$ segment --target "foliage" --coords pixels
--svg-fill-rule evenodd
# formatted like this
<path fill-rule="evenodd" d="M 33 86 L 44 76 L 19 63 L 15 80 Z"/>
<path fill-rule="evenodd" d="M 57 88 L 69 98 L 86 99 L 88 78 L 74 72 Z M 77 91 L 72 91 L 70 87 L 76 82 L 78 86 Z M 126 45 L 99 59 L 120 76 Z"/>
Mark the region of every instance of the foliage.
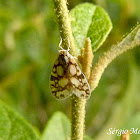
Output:
<path fill-rule="evenodd" d="M 63 113 L 55 113 L 51 120 L 50 117 L 54 112 L 58 111 L 65 112 L 69 117 L 70 107 L 69 99 L 62 101 L 55 101 L 52 97 L 49 90 L 49 78 L 52 66 L 58 54 L 57 54 L 59 39 L 59 35 L 54 13 L 52 2 L 50 0 L 32 1 L 34 0 L 24 1 L 25 0 L 6 1 L 0 0 L 0 98 L 17 111 L 14 111 L 1 102 L 0 103 L 0 125 L 0 139 L 6 139 L 10 131 L 11 140 L 13 135 L 19 137 L 34 139 L 39 139 L 38 133 L 21 117 L 15 112 L 19 112 L 27 120 L 41 131 L 45 128 L 46 121 L 47 123 L 46 129 L 44 130 L 43 137 L 46 135 L 54 135 L 48 132 L 55 128 L 56 122 L 57 119 L 62 121 L 57 124 L 62 128 L 57 131 L 63 133 L 62 137 L 70 133 L 69 119 Z M 126 53 L 115 60 L 107 69 L 103 75 L 98 87 L 94 92 L 89 100 L 87 105 L 86 128 L 86 133 L 97 140 L 102 139 L 120 139 L 120 137 L 113 135 L 106 135 L 107 131 L 110 127 L 118 129 L 123 128 L 127 128 L 140 127 L 139 121 L 140 103 L 139 101 L 140 97 L 139 91 L 140 69 L 140 49 L 138 48 Z M 114 28 L 107 40 L 99 50 L 95 54 L 94 62 L 96 61 L 100 54 L 106 50 L 112 44 L 121 39 L 121 37 L 133 27 L 139 19 L 140 15 L 139 0 L 131 0 L 131 2 L 115 0 L 115 1 L 107 0 L 103 2 L 99 1 L 94 1 L 99 5 L 103 7 L 109 14 L 113 23 Z M 90 34 L 89 29 L 89 24 L 87 28 L 81 27 L 83 29 L 82 38 L 85 38 L 84 34 Z M 70 1 L 69 9 L 74 7 L 76 2 Z M 138 140 L 140 136 L 138 135 L 131 135 L 132 139 Z M 82 43 L 77 39 L 76 40 L 79 49 L 82 47 Z M 101 8 L 90 5 L 93 11 L 97 8 L 98 10 L 102 10 Z M 88 16 L 91 20 L 95 12 L 92 12 Z M 100 41 L 96 43 L 100 46 L 103 39 L 102 37 Z M 91 26 L 91 27 L 98 33 L 97 27 Z M 23 130 L 24 135 L 20 134 L 18 130 Z M 70 12 L 72 15 L 78 6 Z M 97 41 L 92 37 L 93 45 Z M 99 47 L 95 45 L 94 52 Z M 15 129 L 10 129 L 11 125 L 13 125 Z M 85 136 L 85 140 L 92 139 Z M 32 133 L 26 133 L 28 129 Z M 111 28 L 107 28 L 107 34 L 110 29 Z M 78 37 L 74 31 L 75 38 Z M 76 17 L 79 18 L 86 18 L 84 17 Z M 72 19 L 72 26 L 74 24 Z"/>
<path fill-rule="evenodd" d="M 42 138 L 42 140 L 65 140 L 70 138 L 70 134 L 71 130 L 70 127 L 71 125 L 69 120 L 64 114 L 60 112 L 56 112 L 51 119 L 50 119 L 46 128 L 44 131 Z"/>
<path fill-rule="evenodd" d="M 16 140 L 18 139 L 23 140 L 27 139 L 25 140 L 39 140 L 39 136 L 35 130 L 19 115 L 16 113 L 11 109 L 1 102 L 0 103 L 0 128 L 1 126 L 0 131 L 0 139 L 3 140 Z"/>
<path fill-rule="evenodd" d="M 84 41 L 86 37 L 89 37 L 91 39 L 91 43 L 93 51 L 93 52 L 97 50 L 105 40 L 112 27 L 111 21 L 110 20 L 107 14 L 103 9 L 99 7 L 89 3 L 84 3 L 86 4 L 81 4 L 77 6 L 73 9 L 71 10 L 70 14 L 72 29 L 76 44 L 78 49 L 77 48 L 77 52 L 81 50 L 81 48 L 83 48 Z"/>

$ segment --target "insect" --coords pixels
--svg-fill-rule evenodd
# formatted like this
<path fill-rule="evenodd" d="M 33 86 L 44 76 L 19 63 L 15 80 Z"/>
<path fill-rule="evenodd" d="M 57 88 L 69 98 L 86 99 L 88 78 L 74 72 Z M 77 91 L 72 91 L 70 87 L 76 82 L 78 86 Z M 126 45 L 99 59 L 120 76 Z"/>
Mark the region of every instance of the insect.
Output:
<path fill-rule="evenodd" d="M 62 41 L 62 38 L 59 45 L 59 48 L 60 46 L 61 50 L 59 50 L 59 55 L 57 59 L 54 64 L 51 74 L 50 83 L 50 87 L 53 97 L 57 99 L 62 99 L 66 98 L 71 95 L 74 94 L 78 97 L 85 99 L 87 99 L 89 98 L 91 93 L 90 92 L 90 88 L 85 76 L 82 72 L 75 60 L 74 58 L 69 52 L 70 48 L 69 50 L 70 44 L 67 50 L 63 49 L 61 45 Z"/>

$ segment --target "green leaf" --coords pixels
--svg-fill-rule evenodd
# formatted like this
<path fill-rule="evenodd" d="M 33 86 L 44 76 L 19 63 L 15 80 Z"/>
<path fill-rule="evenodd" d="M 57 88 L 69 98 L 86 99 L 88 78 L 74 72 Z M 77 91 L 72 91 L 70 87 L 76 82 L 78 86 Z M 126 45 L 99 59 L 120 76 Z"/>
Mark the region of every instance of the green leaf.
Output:
<path fill-rule="evenodd" d="M 112 24 L 110 19 L 108 15 L 101 7 L 89 3 L 85 3 L 77 6 L 73 9 L 72 9 L 70 13 L 71 23 L 73 34 L 77 48 L 78 53 L 80 53 L 80 51 L 84 44 L 85 38 L 89 37 L 91 39 L 92 47 L 93 52 L 95 52 L 102 44 L 105 40 L 112 28 Z"/>
<path fill-rule="evenodd" d="M 67 117 L 66 115 L 61 112 L 56 112 L 49 121 L 43 133 L 41 140 L 65 140 L 70 139 L 71 131 L 71 125 L 70 121 Z M 88 136 L 84 136 L 84 140 L 94 140 Z"/>
<path fill-rule="evenodd" d="M 69 119 L 62 113 L 60 112 L 56 112 L 52 117 L 48 123 L 44 131 L 42 138 L 42 140 L 65 140 L 69 138 L 70 138 L 70 134 L 71 128 Z"/>
<path fill-rule="evenodd" d="M 0 102 L 0 140 L 39 140 L 39 137 L 37 133 L 30 124 L 27 123 L 20 115 L 15 112 L 1 101 Z"/>

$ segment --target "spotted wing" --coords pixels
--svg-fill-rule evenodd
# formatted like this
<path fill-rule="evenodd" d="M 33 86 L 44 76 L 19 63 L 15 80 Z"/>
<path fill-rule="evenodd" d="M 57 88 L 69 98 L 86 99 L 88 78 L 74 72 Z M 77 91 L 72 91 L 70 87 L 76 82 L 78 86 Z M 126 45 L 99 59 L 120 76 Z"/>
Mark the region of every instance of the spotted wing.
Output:
<path fill-rule="evenodd" d="M 62 99 L 66 98 L 72 94 L 71 87 L 70 89 L 71 85 L 71 84 L 66 74 L 67 72 L 66 73 L 67 69 L 67 63 L 64 56 L 59 55 L 59 56 L 55 63 L 54 64 L 51 74 L 50 83 L 50 87 L 53 97 L 57 99 Z"/>
<path fill-rule="evenodd" d="M 63 99 L 71 95 L 71 94 L 75 94 L 76 96 L 84 99 L 88 99 L 90 96 L 90 88 L 85 76 L 84 75 L 77 64 L 73 56 L 69 54 L 62 54 L 64 55 L 59 55 L 59 56 L 54 65 L 53 68 L 51 75 L 50 84 L 51 89 L 52 93 L 53 96 L 57 99 Z"/>
<path fill-rule="evenodd" d="M 90 87 L 87 80 L 85 76 L 82 72 L 78 65 L 76 64 L 78 63 L 75 64 L 76 68 L 76 75 L 75 75 L 71 78 L 71 82 L 73 87 L 72 88 L 72 93 L 76 95 L 78 97 L 84 99 L 88 99 L 89 98 L 91 94 L 90 89 Z"/>

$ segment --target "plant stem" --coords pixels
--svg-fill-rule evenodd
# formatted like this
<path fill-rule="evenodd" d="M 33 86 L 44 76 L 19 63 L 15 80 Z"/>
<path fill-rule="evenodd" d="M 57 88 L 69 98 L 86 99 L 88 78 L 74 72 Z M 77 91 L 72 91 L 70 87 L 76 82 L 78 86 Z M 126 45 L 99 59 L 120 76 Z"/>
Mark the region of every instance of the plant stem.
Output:
<path fill-rule="evenodd" d="M 75 56 L 76 56 L 74 40 L 72 34 L 71 26 L 69 18 L 68 10 L 66 5 L 66 1 L 64 0 L 53 0 L 55 7 L 55 11 L 58 18 L 59 29 L 60 31 L 60 36 L 62 37 L 63 41 L 63 46 L 66 50 L 69 45 L 69 39 L 70 41 L 70 53 Z M 71 139 L 74 140 L 83 140 L 84 129 L 85 111 L 85 107 L 86 101 L 85 99 L 81 99 L 76 96 L 73 94 L 71 98 L 72 106 L 72 130 Z"/>
<path fill-rule="evenodd" d="M 69 12 L 67 8 L 66 1 L 67 0 L 53 0 L 55 8 L 55 11 L 58 18 L 58 22 L 60 33 L 60 35 L 63 41 L 63 44 L 62 44 L 65 49 L 67 49 L 69 45 L 69 40 L 70 42 L 70 53 L 75 56 L 76 56 L 75 48 L 74 39 L 72 35 L 71 25 L 69 17 Z"/>
<path fill-rule="evenodd" d="M 72 140 L 83 140 L 84 131 L 85 125 L 84 126 L 85 118 L 85 111 L 86 101 L 85 99 L 81 99 L 74 95 L 72 97 Z M 82 68 L 83 72 L 88 79 L 90 75 L 90 71 L 92 64 L 93 57 L 91 45 L 91 40 L 88 38 L 86 38 L 84 48 L 82 50 L 80 59 L 81 61 L 82 66 L 83 66 Z"/>
<path fill-rule="evenodd" d="M 122 41 L 118 44 L 113 46 L 106 52 L 105 52 L 103 56 L 99 58 L 98 62 L 96 63 L 91 73 L 91 75 L 89 79 L 89 83 L 91 88 L 91 92 L 92 91 L 97 87 L 101 77 L 105 69 L 110 63 L 111 62 L 118 56 L 124 52 L 125 52 L 130 49 L 134 49 L 133 48 L 140 45 L 140 25 L 137 25 Z"/>
<path fill-rule="evenodd" d="M 77 97 L 77 96 L 73 94 L 71 100 L 72 98 L 72 133 L 71 140 L 83 140 L 84 129 L 85 115 L 85 109 L 86 101 L 85 99 L 81 99 Z"/>

